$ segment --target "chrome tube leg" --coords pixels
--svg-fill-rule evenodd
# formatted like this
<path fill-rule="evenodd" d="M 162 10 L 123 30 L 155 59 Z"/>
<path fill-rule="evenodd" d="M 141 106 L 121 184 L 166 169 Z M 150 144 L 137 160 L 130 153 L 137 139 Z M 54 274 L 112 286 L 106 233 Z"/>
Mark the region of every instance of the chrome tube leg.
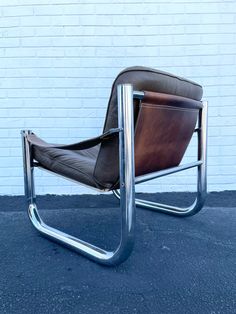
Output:
<path fill-rule="evenodd" d="M 31 131 L 22 131 L 24 168 L 25 186 L 25 192 L 29 205 L 29 218 L 36 229 L 45 236 L 66 246 L 101 264 L 108 265 L 114 265 L 119 264 L 128 258 L 132 250 L 134 242 L 135 205 L 134 178 L 134 151 L 133 144 L 134 140 L 133 123 L 133 90 L 131 85 L 120 85 L 118 88 L 118 115 L 119 119 L 118 123 L 121 130 L 119 140 L 120 175 L 121 189 L 121 198 L 120 202 L 121 218 L 121 238 L 118 248 L 113 251 L 107 251 L 91 244 L 60 231 L 45 224 L 40 217 L 37 209 L 34 190 L 33 166 L 30 145 L 27 139 L 27 135 Z"/>
<path fill-rule="evenodd" d="M 149 201 L 138 199 L 135 200 L 136 205 L 142 208 L 156 211 L 172 215 L 181 216 L 188 216 L 193 215 L 200 211 L 204 204 L 207 192 L 207 127 L 208 109 L 208 105 L 207 101 L 203 101 L 203 108 L 199 111 L 198 128 L 198 159 L 202 162 L 197 168 L 197 195 L 195 200 L 191 206 L 185 208 L 167 205 Z M 115 196 L 119 199 L 120 198 L 120 194 L 118 190 L 113 191 Z"/>
<path fill-rule="evenodd" d="M 34 170 L 32 158 L 31 149 L 30 145 L 27 139 L 27 135 L 31 133 L 31 131 L 29 130 L 23 130 L 21 133 L 22 140 L 23 158 L 23 162 L 24 180 L 24 184 L 25 194 L 28 204 L 36 203 L 35 202 L 35 196 L 34 177 Z"/>
<path fill-rule="evenodd" d="M 117 90 L 118 98 L 118 120 L 119 128 L 124 129 L 119 135 L 119 158 L 120 180 L 120 206 L 122 215 L 121 230 L 121 246 L 123 247 L 122 251 L 124 255 L 129 255 L 133 247 L 135 231 L 134 232 L 135 224 L 135 190 L 134 157 L 134 135 L 133 112 L 133 90 L 132 85 L 124 84 L 126 85 L 119 85 Z"/>
<path fill-rule="evenodd" d="M 208 114 L 208 103 L 207 101 L 203 101 L 203 107 L 200 112 L 199 115 L 199 122 L 198 143 L 198 159 L 202 161 L 202 165 L 198 167 L 197 197 L 199 208 L 203 206 L 206 198 L 207 192 L 207 136 Z"/>

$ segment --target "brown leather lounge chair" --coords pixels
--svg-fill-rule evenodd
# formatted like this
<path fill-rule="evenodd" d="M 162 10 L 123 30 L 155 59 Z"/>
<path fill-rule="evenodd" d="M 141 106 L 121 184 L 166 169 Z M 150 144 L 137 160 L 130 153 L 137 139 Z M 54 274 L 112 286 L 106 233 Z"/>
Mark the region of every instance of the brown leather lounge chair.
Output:
<path fill-rule="evenodd" d="M 135 228 L 135 205 L 148 209 L 181 216 L 193 215 L 202 208 L 206 194 L 207 103 L 201 101 L 203 91 L 201 86 L 191 81 L 160 71 L 143 67 L 132 67 L 126 69 L 119 74 L 113 83 L 102 135 L 79 143 L 68 145 L 57 145 L 49 144 L 40 139 L 31 131 L 22 131 L 25 181 L 25 192 L 29 205 L 29 216 L 34 226 L 44 235 L 71 248 L 97 262 L 108 265 L 118 264 L 124 261 L 130 254 L 133 247 Z M 119 246 L 113 251 L 107 251 L 48 226 L 42 220 L 37 210 L 34 189 L 33 171 L 35 167 L 51 171 L 64 177 L 97 189 L 101 191 L 112 191 L 120 199 L 121 221 L 121 237 Z M 156 203 L 135 198 L 135 184 L 188 169 L 193 167 L 197 167 L 197 197 L 191 207 L 183 208 Z M 184 165 L 179 165 L 194 132 L 198 134 L 198 160 Z"/>

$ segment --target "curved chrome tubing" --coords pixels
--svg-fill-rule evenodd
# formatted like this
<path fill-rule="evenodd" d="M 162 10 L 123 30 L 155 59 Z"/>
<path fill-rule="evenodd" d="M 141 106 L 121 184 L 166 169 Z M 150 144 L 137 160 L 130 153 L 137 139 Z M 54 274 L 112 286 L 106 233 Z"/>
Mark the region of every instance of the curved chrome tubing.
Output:
<path fill-rule="evenodd" d="M 134 165 L 134 152 L 133 143 L 134 139 L 133 112 L 133 89 L 130 84 L 118 85 L 118 123 L 121 130 L 119 137 L 119 156 L 121 189 L 120 190 L 121 229 L 121 237 L 119 247 L 113 251 L 106 251 L 89 243 L 69 235 L 56 229 L 52 228 L 44 223 L 39 214 L 37 209 L 34 188 L 34 178 L 33 174 L 34 168 L 30 145 L 26 136 L 32 131 L 22 131 L 23 149 L 24 172 L 25 184 L 25 192 L 29 205 L 28 214 L 32 223 L 37 230 L 45 236 L 66 246 L 74 250 L 99 263 L 107 265 L 113 265 L 120 264 L 128 258 L 133 248 L 135 231 L 135 202 Z"/>
<path fill-rule="evenodd" d="M 184 216 L 184 217 L 193 215 L 200 211 L 202 208 L 204 204 L 205 200 L 205 196 L 202 195 L 204 194 L 198 192 L 195 200 L 191 206 L 184 208 L 168 205 L 150 201 L 140 199 L 136 198 L 135 201 L 136 206 L 154 211 L 156 211 L 171 215 L 180 216 Z M 113 193 L 119 200 L 120 198 L 120 194 L 118 190 L 114 190 Z"/>
<path fill-rule="evenodd" d="M 132 237 L 128 236 L 126 240 L 123 232 L 123 237 L 118 247 L 115 251 L 107 251 L 93 245 L 63 232 L 57 229 L 51 227 L 44 223 L 41 218 L 38 212 L 36 204 L 30 204 L 28 210 L 29 217 L 32 223 L 37 230 L 45 236 L 70 248 L 77 252 L 82 254 L 93 260 L 102 264 L 109 265 L 113 265 L 118 264 L 122 262 L 128 258 L 132 250 L 133 246 L 133 242 Z M 132 232 L 131 230 L 127 232 Z"/>
<path fill-rule="evenodd" d="M 136 178 L 134 183 L 138 184 L 159 177 L 174 173 L 188 169 L 193 167 L 197 167 L 197 195 L 195 200 L 191 206 L 184 208 L 162 204 L 145 200 L 139 199 L 135 199 L 136 206 L 147 209 L 160 212 L 171 215 L 180 216 L 190 216 L 195 214 L 201 210 L 204 204 L 207 192 L 207 131 L 207 118 L 208 104 L 205 100 L 203 103 L 203 107 L 200 111 L 199 115 L 197 132 L 198 136 L 198 161 L 194 163 L 187 165 L 183 165 L 176 167 L 160 171 L 155 174 L 148 175 Z M 120 200 L 120 194 L 118 190 L 114 190 L 113 193 Z"/>

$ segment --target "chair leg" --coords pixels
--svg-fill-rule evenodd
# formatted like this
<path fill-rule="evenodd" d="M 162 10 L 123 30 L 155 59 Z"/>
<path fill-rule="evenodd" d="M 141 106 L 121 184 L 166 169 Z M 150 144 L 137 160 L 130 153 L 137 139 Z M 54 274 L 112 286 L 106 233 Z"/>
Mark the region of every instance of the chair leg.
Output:
<path fill-rule="evenodd" d="M 134 244 L 135 204 L 134 163 L 133 134 L 133 90 L 131 85 L 119 85 L 118 90 L 119 126 L 122 130 L 119 136 L 120 177 L 121 186 L 120 197 L 121 223 L 121 238 L 118 248 L 113 251 L 107 251 L 94 245 L 60 231 L 45 224 L 41 218 L 38 212 L 34 190 L 34 176 L 33 172 L 34 168 L 32 157 L 30 144 L 26 137 L 31 131 L 22 131 L 23 149 L 24 176 L 25 180 L 25 193 L 29 206 L 28 211 L 29 217 L 34 227 L 43 235 L 72 249 L 97 262 L 106 265 L 114 265 L 119 264 L 127 259 L 131 252 Z"/>
<path fill-rule="evenodd" d="M 207 111 L 208 103 L 204 100 L 202 110 L 200 110 L 198 122 L 198 160 L 203 162 L 198 166 L 197 173 L 197 195 L 195 200 L 191 206 L 183 208 L 180 207 L 167 205 L 140 199 L 135 199 L 136 205 L 142 208 L 155 211 L 177 216 L 190 216 L 195 214 L 201 210 L 204 204 L 206 198 L 207 192 Z M 118 190 L 114 190 L 113 193 L 120 200 L 120 194 Z"/>

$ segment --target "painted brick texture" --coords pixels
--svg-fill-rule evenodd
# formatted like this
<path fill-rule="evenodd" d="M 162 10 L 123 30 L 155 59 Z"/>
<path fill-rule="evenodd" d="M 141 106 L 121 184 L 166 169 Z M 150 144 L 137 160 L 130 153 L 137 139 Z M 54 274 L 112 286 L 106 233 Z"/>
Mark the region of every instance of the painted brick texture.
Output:
<path fill-rule="evenodd" d="M 102 128 L 110 90 L 114 77 L 125 67 L 135 65 L 149 66 L 174 73 L 199 82 L 204 88 L 204 98 L 209 100 L 209 124 L 208 187 L 210 191 L 236 189 L 236 1 L 208 1 L 184 0 L 177 1 L 139 0 L 90 0 L 86 1 L 64 0 L 1 0 L 0 5 L 0 141 L 0 194 L 16 195 L 23 194 L 23 180 L 20 129 L 32 129 L 47 141 L 66 143 L 76 142 L 100 134 Z M 138 191 L 154 192 L 159 191 L 193 191 L 195 187 L 195 170 L 190 170 L 179 174 L 157 180 L 138 187 Z M 53 176 L 36 171 L 37 192 L 41 194 L 48 193 L 62 194 L 90 193 L 90 190 Z M 196 140 L 192 141 L 185 160 L 191 161 L 196 155 Z"/>

